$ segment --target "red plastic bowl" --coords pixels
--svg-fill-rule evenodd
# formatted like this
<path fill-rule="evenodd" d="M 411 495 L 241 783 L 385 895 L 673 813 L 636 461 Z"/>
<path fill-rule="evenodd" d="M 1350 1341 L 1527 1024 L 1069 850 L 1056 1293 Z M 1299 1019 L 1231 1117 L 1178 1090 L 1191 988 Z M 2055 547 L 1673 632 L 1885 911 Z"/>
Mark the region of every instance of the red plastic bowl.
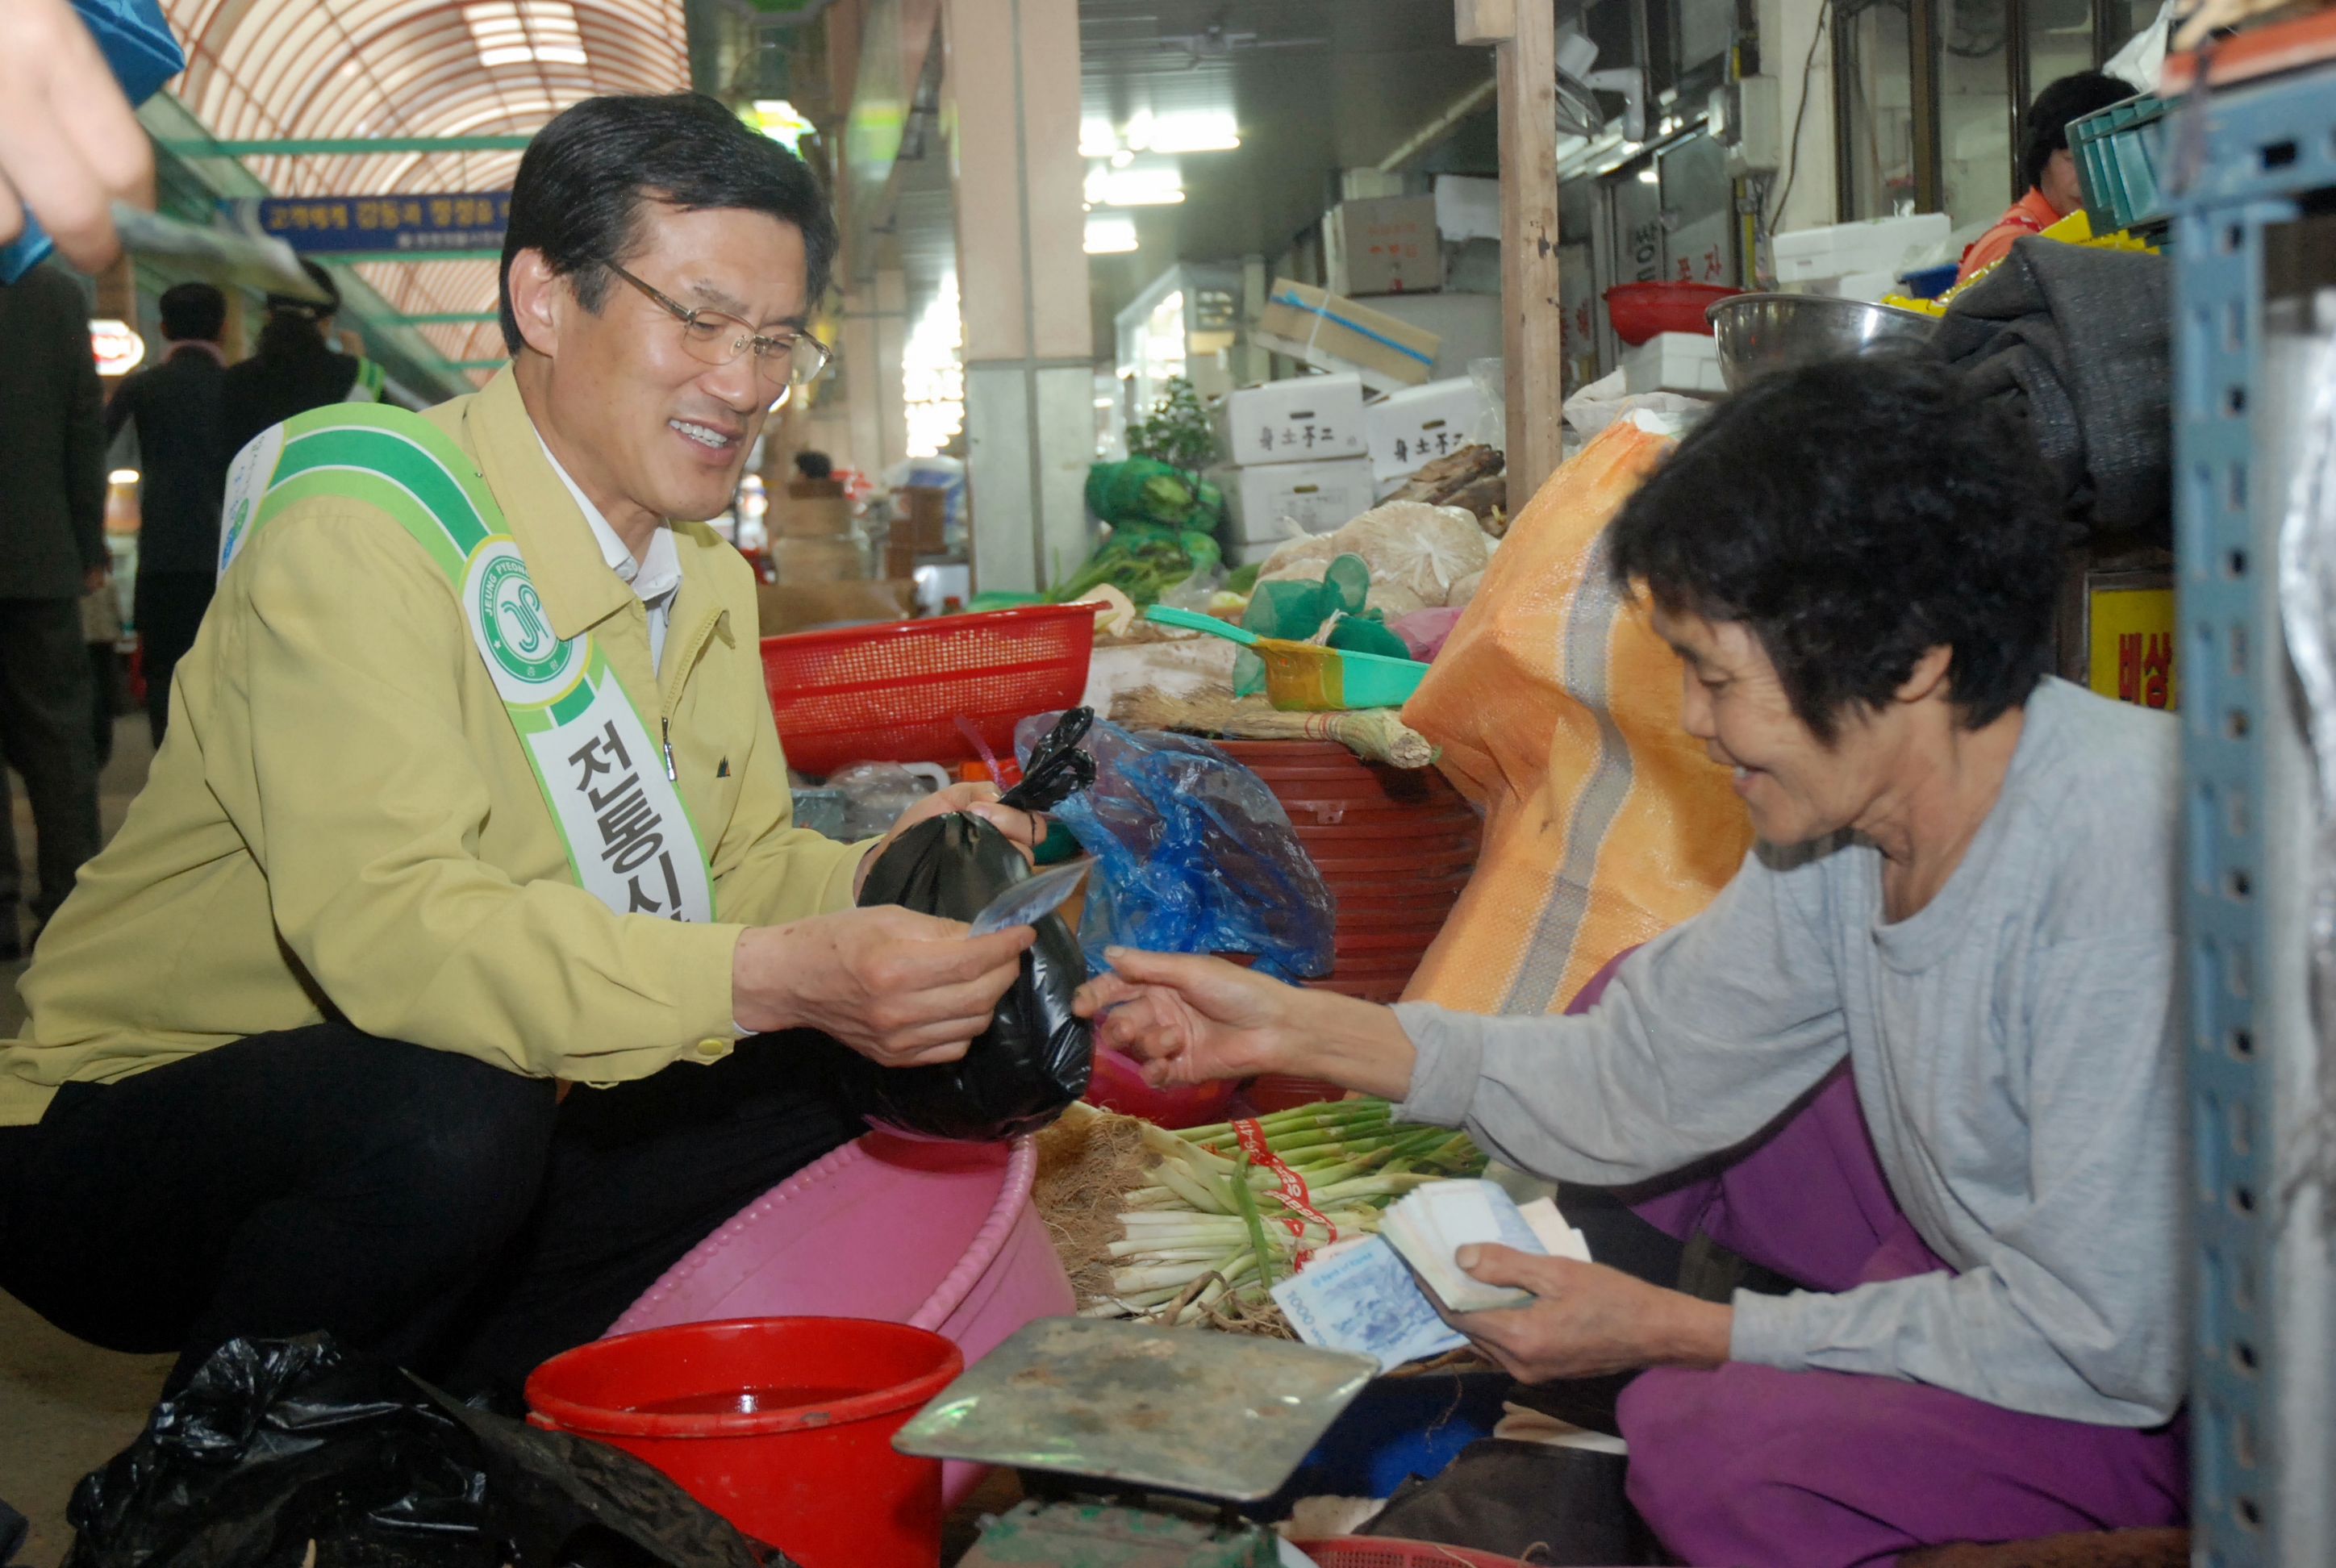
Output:
<path fill-rule="evenodd" d="M 1708 306 L 1742 292 L 1735 287 L 1688 282 L 1637 282 L 1609 287 L 1603 296 L 1613 331 L 1625 344 L 1636 346 L 1664 332 L 1714 336 L 1714 326 L 1704 316 Z"/>

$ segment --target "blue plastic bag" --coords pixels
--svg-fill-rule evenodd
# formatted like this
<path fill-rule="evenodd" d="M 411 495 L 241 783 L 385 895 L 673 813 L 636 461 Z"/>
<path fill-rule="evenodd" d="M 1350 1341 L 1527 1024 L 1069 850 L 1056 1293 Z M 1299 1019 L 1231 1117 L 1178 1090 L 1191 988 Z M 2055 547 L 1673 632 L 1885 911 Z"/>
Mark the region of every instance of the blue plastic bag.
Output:
<path fill-rule="evenodd" d="M 1327 975 L 1333 965 L 1334 901 L 1280 805 L 1259 777 L 1208 741 L 1167 732 L 1132 733 L 1098 720 L 1083 744 L 1096 764 L 1095 784 L 1052 810 L 1097 864 L 1090 879 L 1079 934 L 1091 972 L 1105 971 L 1104 947 L 1116 945 L 1154 951 L 1254 954 L 1257 969 L 1286 980 Z M 1017 728 L 1017 750 L 1024 758 L 1054 725 L 1055 714 L 1027 717 Z"/>
<path fill-rule="evenodd" d="M 133 106 L 141 103 L 170 78 L 185 69 L 185 57 L 162 15 L 158 0 L 73 0 L 74 7 L 89 29 L 126 97 Z M 12 283 L 52 252 L 54 243 L 27 212 L 23 231 L 0 250 L 0 284 Z"/>

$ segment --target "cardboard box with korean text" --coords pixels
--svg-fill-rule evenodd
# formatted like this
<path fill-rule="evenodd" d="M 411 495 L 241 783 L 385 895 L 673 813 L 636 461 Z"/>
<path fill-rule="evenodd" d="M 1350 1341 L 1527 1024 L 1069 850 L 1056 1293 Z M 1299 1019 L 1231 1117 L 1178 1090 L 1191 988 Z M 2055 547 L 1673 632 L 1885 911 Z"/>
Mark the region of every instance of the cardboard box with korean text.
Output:
<path fill-rule="evenodd" d="M 1368 510 L 1374 502 L 1371 466 L 1368 458 L 1358 457 L 1320 463 L 1280 464 L 1216 471 L 1213 476 L 1226 496 L 1234 540 L 1244 542 L 1278 541 L 1289 536 L 1285 518 L 1307 533 L 1329 532 Z"/>
<path fill-rule="evenodd" d="M 1470 443 L 1483 411 L 1483 399 L 1472 379 L 1459 376 L 1393 392 L 1366 406 L 1364 419 L 1374 479 L 1382 482 L 1410 473 L 1425 463 Z"/>
<path fill-rule="evenodd" d="M 1325 267 L 1332 292 L 1349 297 L 1436 291 L 1443 285 L 1443 262 L 1436 197 L 1427 195 L 1344 200 L 1323 219 Z"/>
<path fill-rule="evenodd" d="M 1320 462 L 1362 455 L 1366 451 L 1362 384 L 1358 375 L 1305 375 L 1238 389 L 1226 393 L 1215 411 L 1216 433 L 1228 463 L 1238 466 Z"/>

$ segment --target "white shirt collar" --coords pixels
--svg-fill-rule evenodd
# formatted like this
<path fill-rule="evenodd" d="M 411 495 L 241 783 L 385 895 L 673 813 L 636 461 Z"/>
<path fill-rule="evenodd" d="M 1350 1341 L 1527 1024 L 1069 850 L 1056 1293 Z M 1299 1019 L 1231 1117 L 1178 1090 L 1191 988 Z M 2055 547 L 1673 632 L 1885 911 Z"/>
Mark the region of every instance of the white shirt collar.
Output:
<path fill-rule="evenodd" d="M 539 443 L 554 471 L 578 505 L 593 533 L 607 564 L 645 603 L 655 604 L 673 594 L 683 579 L 670 527 L 662 524 L 654 531 L 645 560 L 637 560 L 626 544 L 558 460 L 538 432 Z"/>

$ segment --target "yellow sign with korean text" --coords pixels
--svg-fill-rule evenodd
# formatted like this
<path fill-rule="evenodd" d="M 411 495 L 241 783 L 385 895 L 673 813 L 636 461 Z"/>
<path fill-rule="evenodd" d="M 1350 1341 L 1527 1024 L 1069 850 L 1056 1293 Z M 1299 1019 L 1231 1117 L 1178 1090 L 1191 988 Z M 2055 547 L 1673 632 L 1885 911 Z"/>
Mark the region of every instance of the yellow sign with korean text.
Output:
<path fill-rule="evenodd" d="M 2089 686 L 2097 694 L 2153 708 L 2175 709 L 2177 696 L 2175 594 L 2171 588 L 2096 588 L 2089 591 Z"/>

